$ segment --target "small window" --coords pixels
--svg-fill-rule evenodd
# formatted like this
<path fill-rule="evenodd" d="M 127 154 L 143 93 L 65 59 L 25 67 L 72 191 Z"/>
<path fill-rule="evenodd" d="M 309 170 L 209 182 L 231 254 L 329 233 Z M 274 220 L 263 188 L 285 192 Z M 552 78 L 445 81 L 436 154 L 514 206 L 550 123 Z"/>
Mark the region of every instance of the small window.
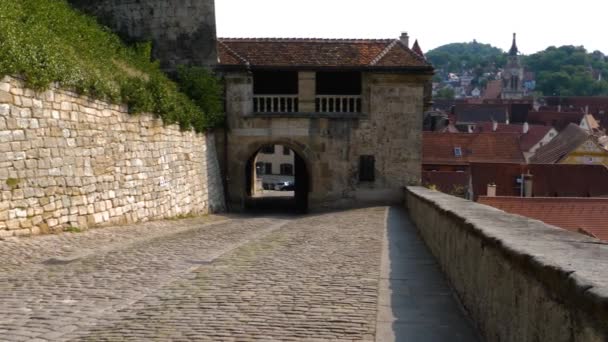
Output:
<path fill-rule="evenodd" d="M 264 146 L 261 150 L 262 153 L 265 154 L 273 154 L 275 153 L 275 149 L 274 145 L 270 145 L 268 146 Z"/>
<path fill-rule="evenodd" d="M 370 155 L 361 155 L 359 163 L 359 181 L 364 182 L 368 181 L 372 183 L 375 179 L 375 157 Z"/>
<path fill-rule="evenodd" d="M 454 153 L 455 157 L 462 157 L 462 151 L 461 147 L 454 147 Z"/>
<path fill-rule="evenodd" d="M 281 163 L 280 168 L 281 175 L 293 175 L 293 165 L 289 164 L 282 164 Z"/>
<path fill-rule="evenodd" d="M 290 155 L 290 150 L 287 146 L 283 146 L 283 155 Z"/>
<path fill-rule="evenodd" d="M 261 162 L 257 162 L 259 163 L 256 163 L 256 173 L 257 175 L 261 175 L 265 174 L 265 163 Z"/>
<path fill-rule="evenodd" d="M 272 169 L 272 163 L 265 163 L 265 174 L 270 175 L 272 175 L 273 174 Z"/>

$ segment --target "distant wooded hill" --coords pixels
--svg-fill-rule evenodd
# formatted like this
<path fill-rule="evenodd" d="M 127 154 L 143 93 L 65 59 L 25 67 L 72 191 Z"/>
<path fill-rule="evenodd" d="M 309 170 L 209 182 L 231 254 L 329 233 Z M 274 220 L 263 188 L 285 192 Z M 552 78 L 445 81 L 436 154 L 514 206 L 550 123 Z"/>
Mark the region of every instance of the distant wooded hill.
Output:
<path fill-rule="evenodd" d="M 589 52 L 582 46 L 567 46 L 555 47 L 551 46 L 543 51 L 527 56 L 522 56 L 522 61 L 527 71 L 534 72 L 536 76 L 537 90 L 544 95 L 575 96 L 590 96 L 601 95 L 608 96 L 608 57 L 599 51 Z M 474 41 L 467 43 L 453 43 L 442 46 L 427 52 L 426 56 L 439 72 L 436 80 L 443 78 L 449 73 L 469 73 L 477 78 L 482 78 L 484 73 L 495 73 L 506 64 L 506 55 L 504 51 L 490 45 Z"/>

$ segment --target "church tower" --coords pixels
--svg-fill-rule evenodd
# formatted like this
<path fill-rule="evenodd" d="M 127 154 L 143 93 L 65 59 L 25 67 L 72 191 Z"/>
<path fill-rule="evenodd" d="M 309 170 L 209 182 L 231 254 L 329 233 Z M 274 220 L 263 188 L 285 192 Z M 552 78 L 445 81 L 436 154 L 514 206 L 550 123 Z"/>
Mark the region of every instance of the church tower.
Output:
<path fill-rule="evenodd" d="M 524 95 L 523 86 L 524 74 L 524 70 L 521 64 L 519 53 L 516 42 L 516 35 L 514 32 L 512 45 L 508 53 L 508 60 L 502 75 L 503 85 L 501 99 L 522 99 Z"/>

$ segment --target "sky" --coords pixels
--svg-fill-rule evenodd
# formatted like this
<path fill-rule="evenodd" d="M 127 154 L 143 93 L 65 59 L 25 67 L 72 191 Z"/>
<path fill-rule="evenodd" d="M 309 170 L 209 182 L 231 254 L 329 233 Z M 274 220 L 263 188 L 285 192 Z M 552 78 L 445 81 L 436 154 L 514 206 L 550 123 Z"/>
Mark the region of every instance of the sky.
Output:
<path fill-rule="evenodd" d="M 599 50 L 608 55 L 608 41 L 605 37 L 608 22 L 605 18 L 608 2 L 597 0 L 553 0 L 513 0 L 509 1 L 481 0 L 375 0 L 371 1 L 347 0 L 215 0 L 218 37 L 377 38 L 398 38 L 401 32 L 408 32 L 412 43 L 417 38 L 422 49 L 426 51 L 448 43 L 477 41 L 481 43 L 487 43 L 505 50 L 510 49 L 513 32 L 517 33 L 518 47 L 523 54 L 531 54 L 551 46 L 572 45 L 583 45 L 590 51 Z"/>

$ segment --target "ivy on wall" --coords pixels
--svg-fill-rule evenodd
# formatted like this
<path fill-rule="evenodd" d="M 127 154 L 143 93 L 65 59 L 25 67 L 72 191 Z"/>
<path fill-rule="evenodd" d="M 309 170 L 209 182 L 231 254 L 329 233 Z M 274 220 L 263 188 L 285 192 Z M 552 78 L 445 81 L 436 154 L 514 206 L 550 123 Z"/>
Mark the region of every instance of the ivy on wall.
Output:
<path fill-rule="evenodd" d="M 125 45 L 117 36 L 98 24 L 96 20 L 75 10 L 64 0 L 0 0 L 0 75 L 20 75 L 25 77 L 28 86 L 41 91 L 56 81 L 60 87 L 71 89 L 79 93 L 115 103 L 127 103 L 132 113 L 149 112 L 161 117 L 166 124 L 179 124 L 182 129 L 195 129 L 198 133 L 222 124 L 223 120 L 220 82 L 208 71 L 202 68 L 182 67 L 178 74 L 181 85 L 171 81 L 161 70 L 158 62 L 151 60 L 151 44 Z"/>

